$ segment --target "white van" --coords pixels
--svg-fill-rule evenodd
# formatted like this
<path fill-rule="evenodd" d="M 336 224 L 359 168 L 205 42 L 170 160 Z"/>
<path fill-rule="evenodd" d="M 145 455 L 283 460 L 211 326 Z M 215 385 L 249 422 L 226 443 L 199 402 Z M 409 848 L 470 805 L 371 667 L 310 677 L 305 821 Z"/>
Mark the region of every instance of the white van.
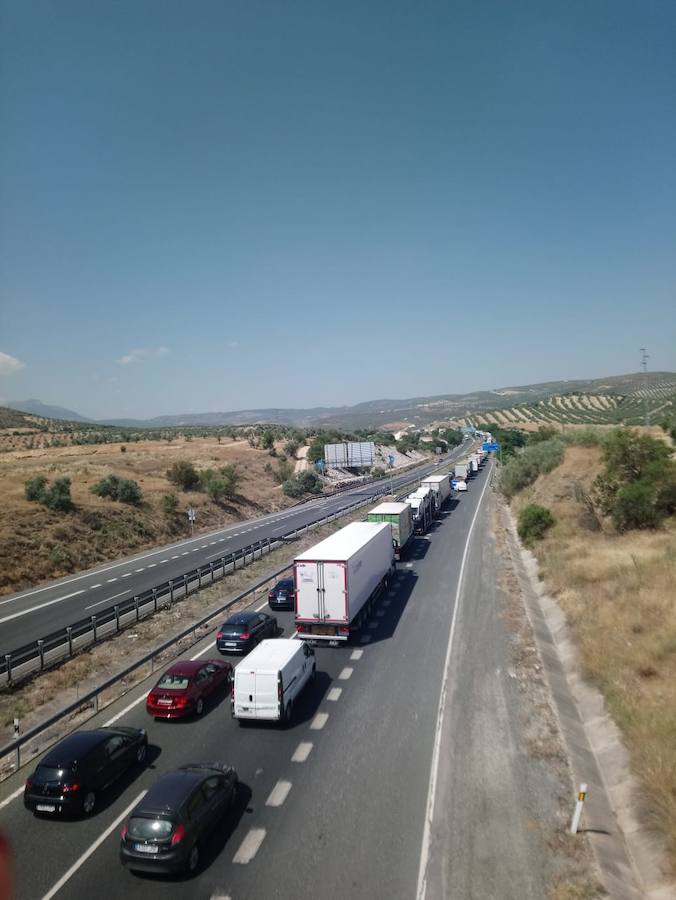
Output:
<path fill-rule="evenodd" d="M 314 680 L 316 672 L 316 662 L 313 648 L 296 639 L 275 638 L 263 640 L 234 670 L 231 691 L 232 716 L 240 720 L 267 720 L 287 722 L 291 720 L 293 707 L 300 692 L 310 680 Z"/>

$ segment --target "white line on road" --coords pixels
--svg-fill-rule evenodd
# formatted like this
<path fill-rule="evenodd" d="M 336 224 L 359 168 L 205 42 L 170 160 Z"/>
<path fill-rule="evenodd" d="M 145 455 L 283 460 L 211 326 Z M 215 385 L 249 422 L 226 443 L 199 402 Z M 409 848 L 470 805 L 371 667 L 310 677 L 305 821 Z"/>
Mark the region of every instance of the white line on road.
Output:
<path fill-rule="evenodd" d="M 170 560 L 166 559 L 164 559 L 160 561 L 160 564 L 163 564 L 168 562 Z"/>
<path fill-rule="evenodd" d="M 306 761 L 313 747 L 313 742 L 301 742 L 296 749 L 290 761 L 301 763 Z"/>
<path fill-rule="evenodd" d="M 105 583 L 112 583 L 118 580 L 117 576 L 112 578 L 106 580 L 108 581 Z"/>
<path fill-rule="evenodd" d="M 324 727 L 329 717 L 329 713 L 319 712 L 315 716 L 310 726 L 310 730 L 322 730 Z"/>
<path fill-rule="evenodd" d="M 75 873 L 99 847 L 106 839 L 111 834 L 115 831 L 120 824 L 145 795 L 147 791 L 143 790 L 129 805 L 79 858 L 44 896 L 42 900 L 51 900 Z"/>
<path fill-rule="evenodd" d="M 338 676 L 339 680 L 348 680 L 351 676 L 353 672 L 353 668 L 349 667 L 344 667 Z"/>
<path fill-rule="evenodd" d="M 127 573 L 122 574 L 121 578 L 131 577 L 133 573 L 129 572 Z"/>
<path fill-rule="evenodd" d="M 329 701 L 334 702 L 338 701 L 342 693 L 342 688 L 338 687 L 332 687 L 328 692 L 326 698 Z"/>
<path fill-rule="evenodd" d="M 350 657 L 351 660 L 358 660 L 362 657 L 363 653 L 363 649 L 354 649 Z"/>
<path fill-rule="evenodd" d="M 89 589 L 92 590 L 100 588 L 103 585 L 101 583 L 97 584 L 91 585 Z"/>
<path fill-rule="evenodd" d="M 173 559 L 178 559 L 179 557 L 179 555 L 174 555 L 170 558 Z"/>
<path fill-rule="evenodd" d="M 84 588 L 68 595 L 51 600 L 29 609 L 17 612 L 0 619 L 0 624 L 7 622 L 55 604 L 84 593 Z"/>
<path fill-rule="evenodd" d="M 434 815 L 436 787 L 440 757 L 441 739 L 448 686 L 450 665 L 458 612 L 460 604 L 464 573 L 472 535 L 485 492 L 490 482 L 490 477 L 485 483 L 470 526 L 465 544 L 458 577 L 454 608 L 452 617 L 438 707 L 433 754 L 431 765 L 424 827 L 421 850 L 416 896 L 416 900 L 424 900 L 427 887 L 427 870 L 429 858 L 431 827 Z"/>
<path fill-rule="evenodd" d="M 107 603 L 131 592 L 128 589 L 113 596 L 85 607 L 85 610 L 88 610 L 104 603 Z"/>
<path fill-rule="evenodd" d="M 144 571 L 144 567 L 138 569 L 137 570 L 136 568 L 135 573 L 138 573 L 137 574 Z"/>
<path fill-rule="evenodd" d="M 284 802 L 291 788 L 292 784 L 290 781 L 283 780 L 279 780 L 268 797 L 265 805 L 271 807 L 280 807 Z"/>
<path fill-rule="evenodd" d="M 260 612 L 264 607 L 268 605 L 268 602 L 266 601 L 254 610 L 257 612 Z"/>
<path fill-rule="evenodd" d="M 238 850 L 233 859 L 233 863 L 242 864 L 247 864 L 254 858 L 264 839 L 266 834 L 266 828 L 251 828 L 243 840 Z"/>
<path fill-rule="evenodd" d="M 138 705 L 146 700 L 146 693 L 144 693 L 139 697 L 133 701 L 110 719 L 104 723 L 104 727 L 108 727 L 112 725 Z"/>
<path fill-rule="evenodd" d="M 6 798 L 0 802 L 0 809 L 2 809 L 11 803 L 15 799 L 21 795 L 24 791 L 24 786 L 22 785 Z"/>
<path fill-rule="evenodd" d="M 194 661 L 199 658 L 212 649 L 212 644 L 207 645 L 207 646 L 190 658 L 191 661 Z"/>

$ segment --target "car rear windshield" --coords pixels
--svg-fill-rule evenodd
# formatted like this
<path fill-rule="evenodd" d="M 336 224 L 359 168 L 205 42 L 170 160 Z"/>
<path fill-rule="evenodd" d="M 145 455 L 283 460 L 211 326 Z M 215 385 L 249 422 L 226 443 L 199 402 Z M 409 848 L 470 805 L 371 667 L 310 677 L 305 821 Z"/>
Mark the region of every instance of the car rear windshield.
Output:
<path fill-rule="evenodd" d="M 162 676 L 157 685 L 160 688 L 170 690 L 183 690 L 187 688 L 190 682 L 190 679 L 187 675 L 166 673 L 166 674 Z"/>
<path fill-rule="evenodd" d="M 165 819 L 138 817 L 130 819 L 127 832 L 129 837 L 147 840 L 155 838 L 160 839 L 168 837 L 174 829 L 174 823 Z"/>
<path fill-rule="evenodd" d="M 238 635 L 248 631 L 251 625 L 248 624 L 227 624 L 223 626 L 222 630 L 224 634 L 233 635 Z"/>
<path fill-rule="evenodd" d="M 284 590 L 288 591 L 292 589 L 294 583 L 290 581 L 281 581 L 276 585 L 276 590 Z"/>
<path fill-rule="evenodd" d="M 40 780 L 49 781 L 60 781 L 68 777 L 72 774 L 72 768 L 62 768 L 43 766 L 38 766 L 36 774 Z"/>

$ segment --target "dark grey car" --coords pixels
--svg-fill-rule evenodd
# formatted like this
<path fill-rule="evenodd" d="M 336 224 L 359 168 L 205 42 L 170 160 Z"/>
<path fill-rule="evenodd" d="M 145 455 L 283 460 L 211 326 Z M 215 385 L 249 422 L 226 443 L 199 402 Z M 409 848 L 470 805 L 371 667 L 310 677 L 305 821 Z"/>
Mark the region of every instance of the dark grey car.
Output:
<path fill-rule="evenodd" d="M 218 651 L 224 654 L 233 653 L 247 653 L 263 639 L 276 637 L 278 632 L 277 618 L 261 612 L 241 612 L 233 615 L 222 625 L 217 634 L 216 644 Z"/>
<path fill-rule="evenodd" d="M 169 874 L 185 871 L 191 874 L 198 870 L 201 848 L 220 821 L 232 807 L 237 796 L 238 778 L 233 767 L 214 763 L 187 765 L 164 775 L 155 783 L 131 813 L 123 826 L 120 848 L 120 861 L 132 870 Z"/>

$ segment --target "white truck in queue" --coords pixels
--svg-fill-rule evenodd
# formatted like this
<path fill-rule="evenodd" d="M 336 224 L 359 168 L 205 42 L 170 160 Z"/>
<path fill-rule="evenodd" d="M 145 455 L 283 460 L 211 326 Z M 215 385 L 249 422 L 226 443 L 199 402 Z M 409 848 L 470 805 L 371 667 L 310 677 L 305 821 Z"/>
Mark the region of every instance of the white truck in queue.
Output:
<path fill-rule="evenodd" d="M 444 474 L 428 476 L 422 481 L 421 486 L 425 487 L 429 487 L 432 492 L 434 499 L 436 513 L 440 512 L 443 506 L 450 495 L 451 490 L 450 479 L 450 475 L 446 473 Z"/>
<path fill-rule="evenodd" d="M 240 721 L 249 720 L 270 720 L 288 723 L 291 719 L 293 708 L 298 696 L 307 684 L 315 679 L 316 665 L 314 649 L 293 639 L 274 638 L 264 640 L 244 659 L 234 669 L 231 690 L 231 708 L 233 717 Z"/>
<path fill-rule="evenodd" d="M 369 612 L 372 602 L 387 584 L 394 571 L 394 552 L 391 527 L 389 523 L 353 522 L 298 556 L 294 561 L 295 603 L 295 622 L 297 636 L 300 640 L 336 645 L 347 642 L 353 632 L 358 631 Z"/>
<path fill-rule="evenodd" d="M 406 502 L 411 505 L 412 510 L 414 530 L 416 534 L 426 534 L 431 525 L 434 515 L 434 507 L 431 489 L 428 487 L 419 487 L 417 490 L 406 497 Z"/>

